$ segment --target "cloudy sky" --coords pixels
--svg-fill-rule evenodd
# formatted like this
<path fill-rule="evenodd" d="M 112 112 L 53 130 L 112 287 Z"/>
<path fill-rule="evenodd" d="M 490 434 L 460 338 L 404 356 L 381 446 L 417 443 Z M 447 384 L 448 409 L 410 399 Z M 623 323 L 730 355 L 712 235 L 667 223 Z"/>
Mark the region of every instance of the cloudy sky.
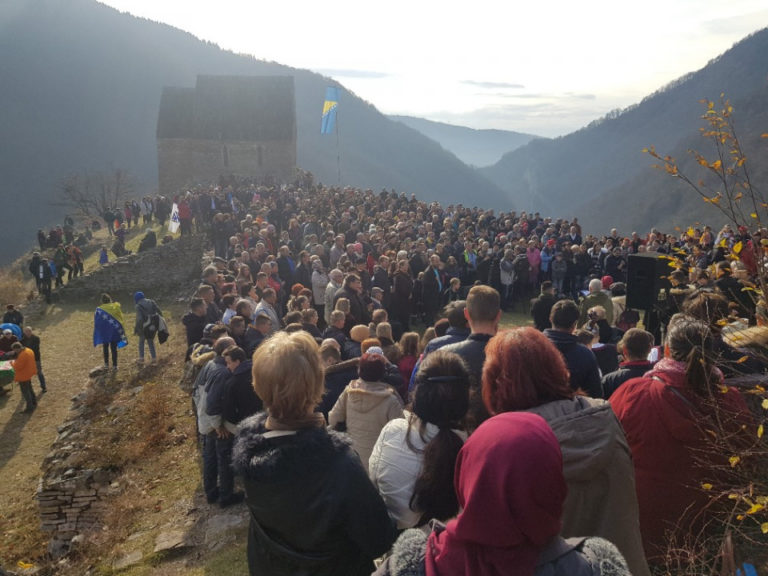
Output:
<path fill-rule="evenodd" d="M 628 106 L 680 76 L 700 68 L 748 34 L 768 25 L 768 7 L 764 0 L 646 0 L 640 3 L 606 0 L 530 2 L 478 0 L 469 3 L 450 0 L 390 0 L 386 2 L 294 0 L 266 2 L 262 0 L 102 0 L 117 9 L 174 26 L 227 49 L 328 75 L 385 113 L 411 115 L 477 128 L 498 128 L 549 136 L 565 135 L 614 109 Z"/>

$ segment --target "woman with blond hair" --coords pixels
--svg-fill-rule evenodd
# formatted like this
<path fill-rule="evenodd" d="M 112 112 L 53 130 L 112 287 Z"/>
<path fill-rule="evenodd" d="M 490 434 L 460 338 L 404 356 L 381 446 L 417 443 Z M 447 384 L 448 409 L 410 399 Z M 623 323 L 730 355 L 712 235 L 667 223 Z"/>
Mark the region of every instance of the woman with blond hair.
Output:
<path fill-rule="evenodd" d="M 324 392 L 323 371 L 317 344 L 308 333 L 301 331 L 290 334 L 279 332 L 259 346 L 253 357 L 253 387 L 267 410 L 242 422 L 234 447 L 233 467 L 243 476 L 250 519 L 248 542 L 249 573 L 276 576 L 303 574 L 321 576 L 341 574 L 353 576 L 370 574 L 374 570 L 373 560 L 387 550 L 396 535 L 382 500 L 368 478 L 360 460 L 343 436 L 326 429 L 323 414 L 314 411 Z"/>

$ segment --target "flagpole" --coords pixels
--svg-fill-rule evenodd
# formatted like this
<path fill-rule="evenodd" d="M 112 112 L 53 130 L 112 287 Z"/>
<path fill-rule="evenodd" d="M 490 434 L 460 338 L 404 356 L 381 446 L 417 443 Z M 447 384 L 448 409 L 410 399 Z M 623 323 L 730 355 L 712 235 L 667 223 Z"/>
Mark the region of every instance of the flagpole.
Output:
<path fill-rule="evenodd" d="M 338 184 L 341 188 L 341 180 L 340 157 L 340 152 L 339 121 L 338 104 L 337 102 L 336 117 L 336 126 L 337 148 L 337 164 Z"/>

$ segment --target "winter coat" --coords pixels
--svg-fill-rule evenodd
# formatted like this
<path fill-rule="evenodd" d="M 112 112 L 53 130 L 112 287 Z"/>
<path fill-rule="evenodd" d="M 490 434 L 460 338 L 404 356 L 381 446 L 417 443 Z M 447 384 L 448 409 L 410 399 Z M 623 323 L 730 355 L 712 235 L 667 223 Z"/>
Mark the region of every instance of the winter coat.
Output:
<path fill-rule="evenodd" d="M 396 390 L 384 382 L 369 382 L 358 378 L 350 383 L 341 394 L 328 416 L 329 426 L 334 427 L 343 423 L 355 449 L 366 471 L 373 446 L 376 442 L 383 427 L 391 419 L 403 417 L 403 404 Z"/>
<path fill-rule="evenodd" d="M 136 316 L 134 330 L 135 335 L 143 335 L 143 328 L 145 321 L 155 314 L 161 315 L 162 313 L 160 309 L 154 301 L 147 298 L 142 298 L 136 305 Z"/>
<path fill-rule="evenodd" d="M 369 476 L 384 500 L 391 518 L 396 522 L 398 529 L 410 528 L 416 525 L 420 518 L 421 514 L 410 509 L 410 503 L 416 480 L 421 470 L 425 447 L 439 432 L 438 426 L 427 422 L 424 439 L 419 432 L 421 421 L 414 415 L 404 411 L 404 418 L 397 418 L 388 422 L 382 430 L 371 454 L 369 462 Z M 459 431 L 455 431 L 462 439 L 466 440 L 466 433 Z M 416 451 L 412 450 L 406 442 L 407 435 Z M 414 421 L 408 434 L 409 417 Z"/>
<path fill-rule="evenodd" d="M 509 286 L 513 284 L 515 278 L 514 271 L 514 263 L 513 259 L 503 258 L 500 262 L 500 281 L 503 286 Z"/>
<path fill-rule="evenodd" d="M 222 397 L 221 402 L 223 419 L 229 424 L 235 425 L 247 418 L 263 410 L 263 403 L 253 390 L 251 373 L 252 365 L 251 360 L 241 361 L 239 366 L 227 377 L 221 391 Z M 236 432 L 236 427 L 227 425 L 231 432 Z"/>
<path fill-rule="evenodd" d="M 580 344 L 572 334 L 552 329 L 547 329 L 543 332 L 547 337 L 558 349 L 563 356 L 570 374 L 570 385 L 573 390 L 582 390 L 594 398 L 602 398 L 603 396 L 597 359 L 590 349 Z"/>
<path fill-rule="evenodd" d="M 598 305 L 604 307 L 606 314 L 605 318 L 609 325 L 613 323 L 613 303 L 610 296 L 604 292 L 589 293 L 583 300 L 580 306 L 580 316 L 578 324 L 580 327 L 588 321 L 588 310 L 593 307 Z"/>
<path fill-rule="evenodd" d="M 692 392 L 688 386 L 684 363 L 665 358 L 643 377 L 627 381 L 612 395 L 610 403 L 625 431 L 634 462 L 642 536 L 648 559 L 660 560 L 670 542 L 665 532 L 677 526 L 679 537 L 697 536 L 713 512 L 708 493 L 700 489 L 703 483 L 712 483 L 714 494 L 723 489 L 723 470 L 730 470 L 729 459 L 733 452 L 717 449 L 718 438 L 729 437 L 728 444 L 737 443 L 741 437 L 751 443 L 754 432 L 751 415 L 741 395 L 735 388 L 724 387 L 705 399 Z M 711 400 L 718 402 L 716 407 L 711 404 Z"/>
<path fill-rule="evenodd" d="M 563 471 L 568 488 L 568 493 L 563 507 L 561 535 L 566 538 L 586 534 L 609 539 L 625 557 L 633 576 L 649 575 L 641 538 L 632 459 L 624 433 L 609 404 L 603 400 L 578 396 L 572 399 L 550 402 L 528 410 L 544 418 L 552 429 L 559 442 L 563 456 Z"/>
<path fill-rule="evenodd" d="M 367 576 L 374 570 L 373 559 L 387 551 L 394 539 L 395 532 L 382 501 L 344 436 L 321 428 L 300 429 L 295 433 L 270 433 L 265 428 L 266 413 L 261 413 L 243 422 L 234 444 L 232 466 L 243 478 L 250 515 L 248 542 L 248 562 L 250 575 L 291 576 Z"/>
<path fill-rule="evenodd" d="M 325 372 L 325 392 L 321 401 L 316 410 L 322 413 L 328 421 L 328 414 L 335 404 L 341 394 L 350 382 L 356 379 L 358 375 L 359 358 L 354 358 L 326 367 Z"/>
<path fill-rule="evenodd" d="M 30 348 L 22 348 L 17 354 L 16 358 L 12 362 L 14 370 L 14 382 L 26 382 L 31 380 L 33 376 L 37 375 L 37 370 L 34 353 Z"/>
<path fill-rule="evenodd" d="M 542 550 L 533 576 L 632 576 L 619 552 L 612 543 L 601 538 L 577 538 L 565 540 L 559 537 Z M 373 576 L 426 576 L 425 557 L 428 535 L 422 529 L 409 529 L 402 533 L 394 545 L 391 554 Z M 433 522 L 434 529 L 441 530 L 443 525 Z"/>
<path fill-rule="evenodd" d="M 214 386 L 218 387 L 229 375 L 224 359 L 217 355 L 203 367 L 197 376 L 193 390 L 193 398 L 197 411 L 198 430 L 200 434 L 205 435 L 220 427 L 222 423 L 221 409 L 215 406 L 209 414 L 208 407 L 208 399 L 209 393 Z M 211 394 L 211 399 L 217 398 L 215 394 Z"/>
<path fill-rule="evenodd" d="M 329 279 L 327 274 L 319 270 L 313 270 L 311 278 L 312 289 L 313 295 L 313 299 L 315 306 L 325 306 L 325 297 L 326 289 L 329 284 Z"/>
<path fill-rule="evenodd" d="M 603 376 L 601 381 L 603 389 L 604 399 L 609 399 L 614 392 L 625 382 L 633 378 L 637 378 L 642 376 L 652 368 L 653 364 L 648 361 L 638 361 L 636 362 L 622 362 L 618 370 L 608 373 Z"/>

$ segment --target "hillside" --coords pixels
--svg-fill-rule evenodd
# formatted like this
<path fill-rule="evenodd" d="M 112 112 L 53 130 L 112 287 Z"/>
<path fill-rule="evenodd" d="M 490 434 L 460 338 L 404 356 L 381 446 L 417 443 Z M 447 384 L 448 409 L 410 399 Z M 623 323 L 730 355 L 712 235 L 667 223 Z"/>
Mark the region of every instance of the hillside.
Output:
<path fill-rule="evenodd" d="M 482 167 L 493 165 L 500 160 L 503 155 L 516 149 L 539 137 L 507 130 L 483 129 L 475 129 L 459 126 L 408 116 L 391 115 L 388 117 L 414 129 L 437 142 L 444 148 L 454 154 L 463 162 L 471 166 Z"/>
<path fill-rule="evenodd" d="M 733 105 L 736 124 L 748 154 L 752 152 L 752 166 L 755 182 L 766 182 L 768 167 L 754 162 L 760 133 L 768 129 L 766 120 L 768 76 L 768 28 L 748 37 L 698 71 L 683 77 L 624 111 L 611 114 L 574 133 L 552 140 L 536 140 L 508 154 L 495 165 L 480 171 L 506 191 L 515 206 L 548 214 L 567 216 L 577 215 L 590 231 L 605 232 L 614 225 L 625 231 L 633 229 L 646 230 L 653 226 L 686 226 L 696 220 L 718 224 L 717 215 L 663 174 L 650 168 L 652 161 L 640 151 L 650 145 L 679 159 L 683 168 L 696 169 L 686 152 L 690 148 L 706 150 L 705 144 L 699 136 L 703 109 L 699 101 L 704 98 L 717 100 L 723 92 Z"/>
<path fill-rule="evenodd" d="M 161 90 L 165 86 L 193 86 L 198 74 L 235 75 L 293 75 L 295 80 L 298 139 L 298 164 L 324 183 L 338 184 L 337 156 L 340 160 L 341 184 L 378 189 L 384 187 L 416 193 L 423 199 L 465 203 L 471 192 L 472 204 L 501 208 L 499 189 L 422 134 L 383 116 L 374 107 L 341 88 L 339 111 L 339 149 L 334 136 L 320 136 L 320 118 L 326 86 L 334 82 L 318 74 L 228 52 L 177 29 L 124 14 L 91 0 L 10 0 L 0 3 L 0 107 L 4 112 L 0 117 L 0 196 L 13 199 L 13 218 L 5 220 L 0 236 L 6 249 L 0 255 L 2 265 L 33 244 L 36 228 L 62 221 L 63 209 L 50 203 L 58 184 L 67 174 L 125 169 L 137 179 L 137 193 L 152 192 L 157 182 L 156 127 Z"/>

